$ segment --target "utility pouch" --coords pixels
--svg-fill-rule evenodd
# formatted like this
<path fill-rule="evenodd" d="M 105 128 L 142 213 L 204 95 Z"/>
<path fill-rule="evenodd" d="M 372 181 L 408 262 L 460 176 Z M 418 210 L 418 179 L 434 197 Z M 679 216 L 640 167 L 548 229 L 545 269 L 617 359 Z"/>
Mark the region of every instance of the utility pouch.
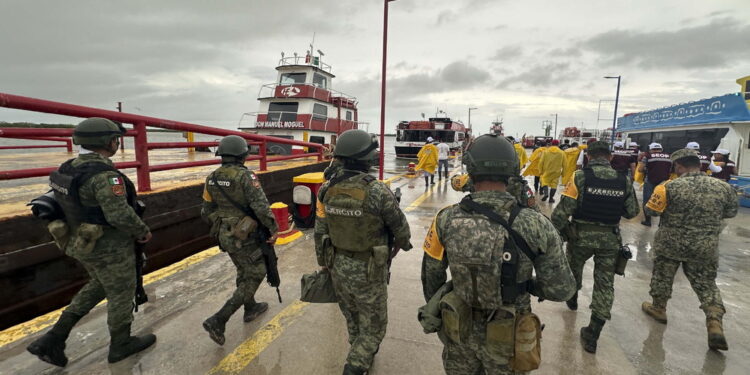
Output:
<path fill-rule="evenodd" d="M 376 246 L 372 248 L 371 254 L 369 258 L 367 266 L 367 270 L 368 280 L 373 281 L 379 280 L 387 275 L 387 270 L 386 265 L 389 255 L 389 251 L 387 246 Z"/>
<path fill-rule="evenodd" d="M 241 241 L 245 241 L 251 233 L 255 233 L 258 226 L 255 220 L 248 216 L 244 216 L 232 227 L 231 231 L 233 236 Z"/>
<path fill-rule="evenodd" d="M 618 255 L 615 264 L 615 271 L 614 269 L 615 274 L 623 276 L 627 265 L 628 260 L 632 258 L 632 253 L 628 245 L 623 245 L 618 253 Z"/>
<path fill-rule="evenodd" d="M 459 344 L 467 342 L 469 336 L 471 331 L 472 323 L 472 312 L 471 307 L 462 300 L 454 290 L 444 296 L 440 302 L 440 306 L 442 321 L 442 333 L 455 344 Z"/>
<path fill-rule="evenodd" d="M 514 355 L 510 360 L 509 365 L 514 371 L 523 372 L 535 370 L 539 367 L 541 360 L 541 348 L 540 344 L 541 336 L 541 324 L 539 318 L 534 313 L 528 312 L 517 316 L 515 323 L 515 336 Z"/>
<path fill-rule="evenodd" d="M 47 228 L 58 248 L 64 251 L 66 246 L 70 239 L 69 227 L 67 223 L 63 220 L 55 220 L 48 223 Z"/>
<path fill-rule="evenodd" d="M 82 223 L 79 227 L 72 244 L 77 254 L 87 254 L 91 252 L 95 246 L 97 240 L 103 236 L 103 228 L 101 225 L 88 223 Z"/>
<path fill-rule="evenodd" d="M 515 341 L 515 312 L 501 308 L 496 311 L 493 319 L 488 322 L 486 326 L 486 343 L 488 351 L 492 354 L 500 357 L 509 358 L 514 355 Z"/>
<path fill-rule="evenodd" d="M 322 237 L 322 265 L 328 268 L 333 268 L 335 249 L 330 238 L 327 234 Z"/>
<path fill-rule="evenodd" d="M 373 253 L 373 258 L 374 266 L 380 268 L 385 267 L 387 263 L 390 253 L 388 246 L 375 246 L 372 251 Z"/>
<path fill-rule="evenodd" d="M 222 218 L 216 213 L 209 215 L 208 220 L 211 225 L 210 229 L 209 234 L 212 238 L 218 238 L 221 227 L 222 222 Z"/>

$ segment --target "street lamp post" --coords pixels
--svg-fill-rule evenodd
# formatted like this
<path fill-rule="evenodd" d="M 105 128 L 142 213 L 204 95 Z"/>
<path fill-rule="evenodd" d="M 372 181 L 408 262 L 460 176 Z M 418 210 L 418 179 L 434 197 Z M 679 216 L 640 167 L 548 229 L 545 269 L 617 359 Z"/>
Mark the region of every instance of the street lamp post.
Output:
<path fill-rule="evenodd" d="M 381 116 L 380 137 L 379 172 L 379 179 L 383 181 L 384 165 L 384 151 L 385 147 L 384 143 L 385 123 L 385 109 L 386 87 L 386 73 L 387 51 L 388 12 L 389 2 L 396 0 L 384 0 L 384 16 L 383 39 L 383 55 L 382 62 L 381 85 Z"/>
<path fill-rule="evenodd" d="M 617 113 L 619 101 L 619 95 L 621 79 L 621 76 L 605 76 L 604 79 L 617 79 L 617 86 L 615 103 L 613 120 L 613 124 L 611 134 L 611 147 L 614 148 L 615 135 L 617 119 Z"/>
<path fill-rule="evenodd" d="M 557 136 L 557 130 L 558 118 L 558 114 L 556 113 L 554 114 L 549 115 L 551 116 L 555 116 L 554 131 L 553 138 L 556 138 Z"/>
<path fill-rule="evenodd" d="M 476 110 L 479 108 L 475 107 L 469 107 L 468 110 L 468 127 L 471 131 L 471 112 L 472 110 Z"/>

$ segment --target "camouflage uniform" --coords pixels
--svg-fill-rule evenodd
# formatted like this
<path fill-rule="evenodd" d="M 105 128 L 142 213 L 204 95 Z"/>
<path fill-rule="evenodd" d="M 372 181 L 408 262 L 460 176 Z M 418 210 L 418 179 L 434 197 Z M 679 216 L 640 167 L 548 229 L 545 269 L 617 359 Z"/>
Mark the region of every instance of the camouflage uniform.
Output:
<path fill-rule="evenodd" d="M 213 176 L 228 195 L 238 204 L 253 211 L 264 226 L 268 227 L 272 234 L 277 232 L 278 228 L 266 197 L 256 176 L 242 164 L 238 163 L 225 163 L 207 177 L 204 189 L 201 216 L 212 225 L 212 235 L 217 236 L 221 250 L 227 253 L 237 269 L 236 289 L 233 294 L 217 314 L 225 321 L 238 309 L 244 304 L 246 315 L 256 303 L 254 295 L 265 276 L 266 271 L 257 237 L 251 233 L 246 240 L 238 240 L 232 233 L 232 228 L 246 215 L 226 199 L 212 180 Z"/>
<path fill-rule="evenodd" d="M 522 209 L 511 226 L 526 240 L 532 250 L 538 253 L 534 263 L 524 255 L 519 257 L 517 281 L 521 283 L 532 279 L 532 271 L 536 270 L 536 277 L 533 288 L 534 295 L 557 302 L 567 300 L 575 292 L 575 281 L 562 251 L 560 238 L 549 220 L 539 213 L 529 209 Z M 495 240 L 488 230 L 463 224 L 484 220 L 491 226 L 499 226 L 480 214 L 466 212 L 457 204 L 441 210 L 436 217 L 431 230 L 435 232 L 439 242 L 445 246 L 444 253 L 434 254 L 427 251 L 435 246 L 426 244 L 422 267 L 422 281 L 425 300 L 429 300 L 446 281 L 451 254 L 460 250 L 454 247 L 460 244 L 475 244 Z M 491 353 L 486 346 L 486 334 L 487 318 L 477 319 L 475 314 L 468 343 L 459 345 L 448 340 L 444 340 L 443 361 L 446 374 L 515 374 L 508 366 L 509 358 Z M 476 202 L 490 207 L 496 212 L 507 219 L 511 210 L 517 203 L 516 198 L 507 192 L 491 191 L 481 191 L 469 195 Z M 516 300 L 515 309 L 517 313 L 530 311 L 530 293 L 521 293 Z M 500 285 L 488 284 L 488 279 L 478 278 L 477 289 L 499 293 Z M 460 225 L 451 224 L 452 220 L 462 220 Z"/>
<path fill-rule="evenodd" d="M 567 257 L 576 280 L 578 291 L 582 286 L 582 274 L 585 262 L 593 256 L 595 264 L 594 271 L 594 284 L 591 303 L 590 307 L 593 315 L 603 320 L 609 320 L 614 297 L 614 267 L 622 241 L 618 225 L 607 225 L 600 222 L 574 219 L 572 223 L 568 221 L 569 217 L 574 215 L 581 206 L 584 195 L 585 183 L 585 177 L 583 171 L 577 171 L 572 181 L 568 184 L 560 202 L 553 211 L 551 219 L 556 229 L 563 235 L 563 239 L 567 241 Z M 631 182 L 627 178 L 626 183 L 625 197 L 622 209 L 622 216 L 629 219 L 638 215 L 640 211 L 635 193 Z M 618 174 L 606 159 L 592 159 L 587 165 L 593 169 L 594 175 L 599 178 L 609 180 L 617 178 Z"/>
<path fill-rule="evenodd" d="M 738 198 L 732 187 L 723 181 L 710 177 L 698 171 L 686 173 L 680 177 L 657 186 L 645 209 L 648 214 L 662 217 L 654 241 L 655 259 L 650 294 L 653 298 L 654 306 L 662 308 L 666 307 L 667 300 L 671 297 L 673 280 L 678 267 L 682 264 L 684 273 L 696 294 L 707 317 L 721 320 L 725 310 L 716 282 L 718 262 L 718 243 L 722 225 L 722 219 L 736 216 L 738 209 Z"/>
<path fill-rule="evenodd" d="M 339 306 L 346 320 L 349 337 L 350 349 L 347 359 L 347 364 L 362 369 L 369 369 L 381 342 L 385 335 L 387 323 L 387 278 L 388 270 L 384 263 L 381 267 L 375 264 L 372 248 L 357 252 L 335 248 L 332 264 L 327 264 L 324 246 L 324 236 L 331 234 L 329 223 L 331 213 L 326 211 L 327 193 L 331 187 L 328 181 L 320 188 L 314 234 L 318 264 L 330 268 L 334 287 L 339 298 Z M 365 229 L 354 224 L 346 233 L 368 230 L 371 241 L 377 246 L 385 246 L 388 242 L 387 230 L 394 236 L 394 245 L 399 248 L 408 250 L 411 246 L 409 225 L 392 192 L 382 182 L 374 181 L 366 184 L 366 196 L 363 206 L 365 212 L 370 214 L 377 220 Z M 369 175 L 337 167 L 331 179 L 344 178 L 340 183 L 357 184 Z M 346 174 L 354 174 L 350 178 Z"/>
<path fill-rule="evenodd" d="M 108 301 L 107 322 L 111 333 L 120 327 L 129 326 L 133 320 L 133 305 L 136 282 L 134 239 L 143 237 L 149 232 L 149 228 L 138 216 L 132 207 L 128 205 L 126 194 L 123 186 L 124 182 L 117 172 L 108 171 L 96 174 L 85 182 L 79 189 L 81 205 L 92 207 L 99 206 L 102 210 L 109 226 L 103 226 L 103 234 L 96 242 L 92 251 L 84 252 L 75 246 L 76 237 L 71 238 L 65 249 L 66 254 L 78 260 L 85 267 L 91 279 L 75 296 L 65 311 L 81 318 L 106 297 Z M 112 166 L 112 161 L 97 153 L 86 153 L 78 156 L 71 164 L 76 168 L 85 163 L 103 163 Z M 78 226 L 74 224 L 70 229 L 70 233 L 76 233 Z"/>

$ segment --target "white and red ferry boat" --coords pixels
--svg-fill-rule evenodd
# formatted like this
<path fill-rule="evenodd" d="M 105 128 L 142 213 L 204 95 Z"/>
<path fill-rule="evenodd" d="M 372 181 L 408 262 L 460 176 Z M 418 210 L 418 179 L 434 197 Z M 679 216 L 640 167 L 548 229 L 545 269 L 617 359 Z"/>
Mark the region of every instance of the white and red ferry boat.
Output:
<path fill-rule="evenodd" d="M 396 157 L 415 158 L 420 149 L 426 142 L 429 136 L 436 141 L 440 140 L 444 143 L 448 144 L 452 152 L 460 151 L 470 135 L 470 130 L 465 127 L 463 123 L 454 121 L 447 117 L 445 118 L 429 118 L 428 121 L 401 121 L 397 127 L 397 137 L 395 145 Z"/>
<path fill-rule="evenodd" d="M 305 56 L 284 57 L 283 52 L 277 68 L 278 74 L 276 82 L 262 85 L 258 95 L 259 107 L 258 112 L 243 113 L 238 126 L 239 130 L 259 134 L 329 145 L 335 145 L 337 136 L 344 131 L 359 128 L 356 97 L 332 89 L 333 74 L 330 65 L 323 63 L 320 56 L 312 56 L 309 51 Z M 271 144 L 268 152 L 279 154 L 287 154 L 298 151 L 287 145 Z M 243 126 L 243 121 L 249 119 L 253 120 L 250 126 Z"/>

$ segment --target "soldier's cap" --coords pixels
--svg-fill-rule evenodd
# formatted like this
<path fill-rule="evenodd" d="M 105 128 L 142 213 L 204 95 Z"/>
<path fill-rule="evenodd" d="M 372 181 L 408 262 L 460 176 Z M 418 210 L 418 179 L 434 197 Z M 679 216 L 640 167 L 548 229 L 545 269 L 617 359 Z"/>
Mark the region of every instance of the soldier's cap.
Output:
<path fill-rule="evenodd" d="M 694 158 L 698 159 L 698 154 L 696 150 L 685 148 L 678 150 L 673 153 L 670 155 L 670 159 L 674 162 L 678 161 L 682 159 L 694 157 Z"/>
<path fill-rule="evenodd" d="M 649 150 L 658 149 L 662 149 L 662 145 L 659 143 L 652 143 L 650 144 L 649 145 Z"/>
<path fill-rule="evenodd" d="M 587 151 L 589 154 L 594 153 L 600 153 L 605 152 L 609 154 L 610 152 L 609 144 L 603 141 L 596 141 L 588 144 Z"/>
<path fill-rule="evenodd" d="M 686 146 L 687 149 L 699 150 L 700 148 L 700 147 L 699 143 L 695 142 L 689 142 Z"/>
<path fill-rule="evenodd" d="M 730 153 L 729 150 L 725 149 L 722 149 L 720 148 L 710 152 L 713 154 L 717 154 L 716 153 L 724 155 L 728 155 Z"/>

